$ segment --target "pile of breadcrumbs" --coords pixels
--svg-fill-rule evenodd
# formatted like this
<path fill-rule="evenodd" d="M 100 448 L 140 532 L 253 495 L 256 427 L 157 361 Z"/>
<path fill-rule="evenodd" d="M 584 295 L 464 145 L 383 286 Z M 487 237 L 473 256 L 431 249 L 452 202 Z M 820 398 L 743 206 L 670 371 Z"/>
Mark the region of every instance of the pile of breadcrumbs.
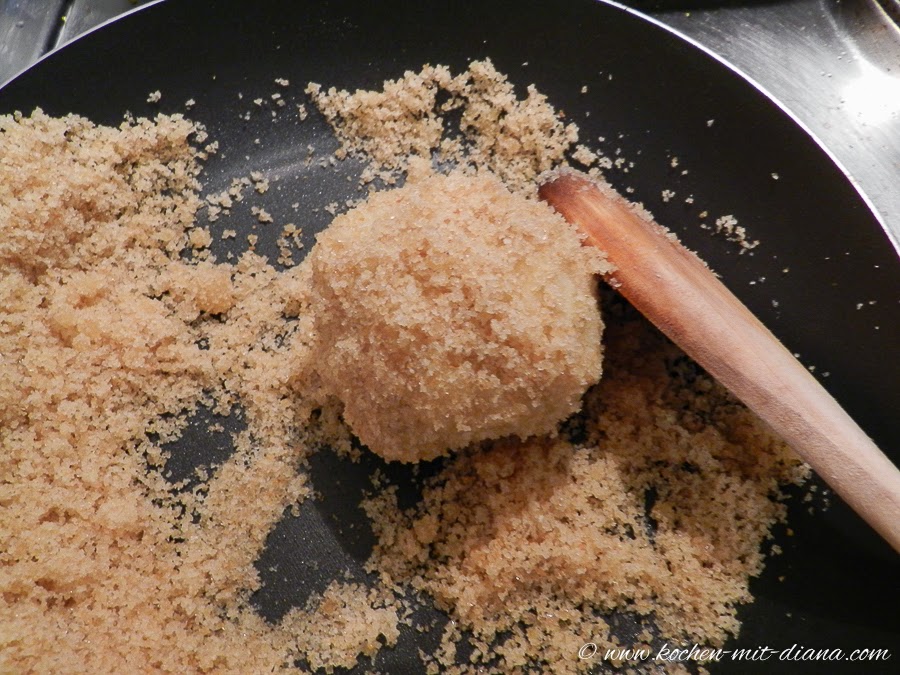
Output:
<path fill-rule="evenodd" d="M 762 543 L 785 513 L 780 488 L 803 479 L 806 469 L 762 425 L 615 296 L 606 292 L 603 379 L 585 395 L 581 412 L 545 434 L 482 441 L 457 452 L 426 482 L 420 503 L 402 509 L 394 486 L 373 476 L 373 494 L 364 504 L 379 542 L 367 565 L 379 581 L 372 589 L 336 578 L 325 592 L 271 624 L 248 601 L 261 584 L 254 564 L 284 511 L 314 493 L 302 462 L 313 449 L 311 421 L 322 407 L 335 411 L 336 377 L 319 371 L 321 317 L 334 310 L 321 289 L 352 282 L 378 300 L 365 310 L 377 318 L 394 291 L 392 274 L 355 278 L 323 257 L 317 270 L 304 261 L 281 272 L 251 251 L 226 264 L 208 253 L 211 233 L 197 222 L 202 130 L 178 115 L 127 121 L 118 128 L 100 127 L 80 117 L 50 118 L 40 113 L 0 117 L 0 596 L 0 672 L 269 672 L 307 665 L 329 671 L 393 646 L 410 612 L 406 594 L 413 590 L 451 616 L 437 653 L 421 654 L 424 669 L 463 672 L 579 671 L 597 664 L 576 657 L 583 643 L 617 644 L 612 615 L 636 621 L 640 640 L 694 641 L 714 645 L 737 633 L 736 607 L 751 600 L 747 582 L 763 568 Z M 395 181 L 413 156 L 439 158 L 496 175 L 515 192 L 578 149 L 576 127 L 564 124 L 533 87 L 518 101 L 510 84 L 485 61 L 456 76 L 440 66 L 408 74 L 377 92 L 309 91 L 344 143 L 341 153 L 361 153 L 373 161 L 367 177 Z M 203 406 L 223 417 L 241 411 L 247 427 L 233 436 L 233 452 L 222 464 L 198 469 L 194 482 L 166 480 L 167 443 L 181 434 L 191 414 Z M 581 390 L 599 376 L 598 343 L 582 364 L 571 351 L 575 336 L 543 368 L 572 368 Z M 513 365 L 535 357 L 539 338 L 482 348 L 479 358 Z M 491 178 L 490 187 L 449 192 L 463 209 L 491 209 L 486 193 L 514 199 Z M 485 237 L 467 242 L 475 261 L 503 255 L 503 239 Z M 360 367 L 359 391 L 381 386 L 380 373 Z M 436 293 L 427 257 L 414 267 L 425 287 Z M 388 195 L 376 195 L 356 219 L 377 215 Z M 461 110 L 461 129 L 448 133 L 443 114 Z M 528 271 L 512 269 L 496 288 L 513 287 Z M 599 334 L 600 320 L 585 319 L 578 335 Z M 335 446 L 345 446 L 347 429 L 339 425 L 330 433 Z M 442 317 L 410 316 L 433 332 Z M 541 393 L 524 387 L 517 400 L 538 402 Z M 529 209 L 532 197 L 518 192 L 516 209 Z M 430 397 L 446 372 L 436 365 Z M 583 304 L 563 322 L 591 314 Z M 456 178 L 423 177 L 432 187 Z M 489 333 L 503 336 L 502 320 Z M 515 432 L 501 425 L 492 435 Z"/>

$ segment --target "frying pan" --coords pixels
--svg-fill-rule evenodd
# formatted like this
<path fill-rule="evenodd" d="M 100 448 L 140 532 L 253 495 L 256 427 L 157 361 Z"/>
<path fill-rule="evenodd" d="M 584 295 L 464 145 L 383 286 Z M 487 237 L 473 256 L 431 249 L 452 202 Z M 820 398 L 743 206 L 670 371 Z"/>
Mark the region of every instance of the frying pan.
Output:
<path fill-rule="evenodd" d="M 226 188 L 231 177 L 259 170 L 280 177 L 279 187 L 253 200 L 281 223 L 298 219 L 289 204 L 300 201 L 309 209 L 303 224 L 307 250 L 315 232 L 328 224 L 323 205 L 355 196 L 346 177 L 358 174 L 360 165 L 348 160 L 329 172 L 305 167 L 306 147 L 314 144 L 320 157 L 337 146 L 325 122 L 315 114 L 301 125 L 291 115 L 254 114 L 244 119 L 253 99 L 281 91 L 290 104 L 303 102 L 302 85 L 311 80 L 341 88 L 378 87 L 382 81 L 429 62 L 463 70 L 471 59 L 489 57 L 521 90 L 531 82 L 582 129 L 582 138 L 612 155 L 618 150 L 635 164 L 628 172 L 611 171 L 608 180 L 652 211 L 715 269 L 727 284 L 806 364 L 814 365 L 825 386 L 895 462 L 900 461 L 900 360 L 898 356 L 900 260 L 876 215 L 824 149 L 759 88 L 689 41 L 621 6 L 587 0 L 554 3 L 520 0 L 516 4 L 487 0 L 465 9 L 441 2 L 178 2 L 170 0 L 135 11 L 53 53 L 0 90 L 0 113 L 39 107 L 54 115 L 76 112 L 104 124 L 118 124 L 125 113 L 183 112 L 186 99 L 197 101 L 188 115 L 204 124 L 223 150 L 209 161 L 203 179 L 208 193 Z M 791 538 L 778 528 L 775 540 L 784 550 L 751 585 L 757 601 L 740 609 L 743 631 L 728 647 L 889 648 L 893 661 L 865 664 L 866 672 L 894 672 L 900 652 L 900 559 L 836 498 L 829 510 L 811 515 L 797 503 L 790 510 Z M 408 470 L 367 458 L 354 466 L 321 452 L 312 460 L 312 479 L 322 498 L 305 502 L 299 518 L 284 519 L 272 532 L 258 567 L 265 584 L 253 599 L 260 612 L 273 621 L 348 569 L 358 578 L 373 540 L 357 504 L 370 472 L 379 466 L 402 482 Z M 175 479 L 188 475 L 194 465 L 222 460 L 229 450 L 226 435 L 210 436 L 200 419 L 186 433 L 170 465 Z M 739 255 L 737 247 L 699 227 L 700 210 L 715 216 L 733 214 L 761 244 L 751 253 Z M 394 650 L 382 650 L 375 663 L 382 672 L 417 672 L 416 649 L 430 650 L 435 639 L 408 631 Z M 770 662 L 713 664 L 712 672 L 860 672 L 859 664 Z M 278 249 L 261 228 L 257 250 L 275 260 Z M 252 219 L 237 208 L 229 227 L 243 228 Z M 213 252 L 222 257 L 231 243 L 216 240 Z M 149 91 L 162 91 L 159 104 L 147 103 Z M 278 90 L 274 78 L 290 79 L 290 89 Z M 675 190 L 676 198 L 665 202 L 661 190 Z M 315 551 L 317 566 L 303 563 Z"/>

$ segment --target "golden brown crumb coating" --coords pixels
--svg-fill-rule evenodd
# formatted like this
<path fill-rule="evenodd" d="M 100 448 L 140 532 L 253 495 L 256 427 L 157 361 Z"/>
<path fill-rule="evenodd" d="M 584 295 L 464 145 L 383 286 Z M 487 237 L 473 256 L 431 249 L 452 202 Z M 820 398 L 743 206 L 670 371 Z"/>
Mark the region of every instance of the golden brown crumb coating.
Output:
<path fill-rule="evenodd" d="M 343 401 L 345 419 L 363 443 L 386 459 L 406 462 L 430 459 L 477 441 L 513 435 L 523 438 L 553 431 L 558 422 L 578 409 L 583 392 L 600 378 L 602 323 L 597 303 L 595 274 L 606 264 L 595 250 L 582 246 L 576 230 L 544 204 L 509 191 L 494 176 L 457 174 L 422 177 L 397 190 L 373 194 L 366 203 L 339 217 L 319 236 L 311 261 L 317 337 L 317 369 L 326 391 Z"/>

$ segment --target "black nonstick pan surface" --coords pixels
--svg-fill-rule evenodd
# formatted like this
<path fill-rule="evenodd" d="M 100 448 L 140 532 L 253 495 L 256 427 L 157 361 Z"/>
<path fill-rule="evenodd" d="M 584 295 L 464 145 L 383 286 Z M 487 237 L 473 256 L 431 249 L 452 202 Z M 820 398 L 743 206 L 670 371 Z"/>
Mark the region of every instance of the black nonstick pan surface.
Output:
<path fill-rule="evenodd" d="M 289 204 L 300 201 L 309 212 L 303 228 L 309 249 L 314 232 L 329 224 L 324 205 L 356 196 L 347 178 L 360 170 L 351 160 L 328 172 L 304 165 L 308 144 L 323 154 L 337 146 L 330 129 L 314 112 L 303 125 L 261 113 L 244 119 L 253 99 L 275 92 L 274 78 L 287 78 L 293 85 L 282 93 L 290 106 L 306 101 L 301 86 L 310 80 L 347 89 L 370 87 L 431 62 L 462 71 L 470 60 L 488 57 L 522 90 L 531 82 L 582 129 L 582 137 L 612 155 L 618 150 L 635 164 L 628 172 L 609 172 L 609 180 L 651 211 L 714 268 L 728 285 L 817 374 L 828 389 L 895 462 L 900 461 L 900 260 L 877 217 L 829 155 L 794 120 L 754 85 L 688 41 L 620 6 L 587 0 L 511 3 L 488 0 L 473 5 L 433 2 L 166 1 L 142 9 L 98 29 L 48 57 L 0 90 L 0 113 L 40 108 L 54 116 L 74 112 L 106 124 L 118 124 L 126 113 L 185 112 L 184 101 L 196 100 L 188 115 L 204 124 L 223 150 L 206 164 L 204 190 L 218 193 L 233 177 L 256 171 L 278 173 L 286 183 L 305 172 L 316 172 L 288 194 L 272 190 L 256 199 L 279 222 L 297 219 Z M 792 538 L 775 532 L 784 554 L 770 559 L 765 573 L 751 585 L 758 599 L 740 610 L 744 630 L 728 647 L 890 649 L 892 660 L 877 663 L 727 662 L 711 665 L 712 672 L 898 672 L 900 651 L 900 558 L 835 497 L 829 510 L 810 515 L 801 504 L 791 510 Z M 287 519 L 273 530 L 259 566 L 265 585 L 254 599 L 262 615 L 274 620 L 348 569 L 359 572 L 373 541 L 356 503 L 377 460 L 350 465 L 323 453 L 312 460 L 312 479 L 322 498 L 304 504 L 300 519 Z M 202 433 L 200 424 L 181 441 L 185 449 L 171 467 L 176 476 L 228 454 L 223 439 Z M 751 254 L 697 226 L 700 211 L 734 215 L 761 244 Z M 383 650 L 376 661 L 381 672 L 415 672 L 420 666 L 415 652 L 434 645 L 410 632 L 395 650 Z M 277 245 L 260 231 L 258 251 L 277 259 Z M 316 567 L 296 562 L 311 554 L 319 561 Z M 223 254 L 229 243 L 216 240 L 213 252 Z M 159 103 L 146 102 L 154 89 L 163 93 Z M 679 197 L 665 202 L 662 190 L 673 189 Z M 277 562 L 278 576 L 266 572 Z"/>

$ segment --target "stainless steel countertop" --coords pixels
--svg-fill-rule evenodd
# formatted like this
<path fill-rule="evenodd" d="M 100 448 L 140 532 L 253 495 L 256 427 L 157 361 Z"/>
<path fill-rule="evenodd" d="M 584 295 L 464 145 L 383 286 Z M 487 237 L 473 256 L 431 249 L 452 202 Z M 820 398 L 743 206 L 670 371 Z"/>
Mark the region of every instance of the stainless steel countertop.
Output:
<path fill-rule="evenodd" d="M 719 57 L 762 87 L 790 114 L 818 138 L 872 204 L 900 252 L 900 28 L 891 16 L 900 16 L 900 0 L 854 0 L 775 0 L 769 3 L 750 0 L 741 5 L 700 0 L 633 0 L 625 2 L 654 20 L 673 29 Z M 91 28 L 148 0 L 75 0 L 68 5 L 64 21 L 59 20 L 65 3 L 56 0 L 2 0 L 0 15 L 0 81 L 4 81 L 50 49 L 62 45 Z M 693 4 L 699 8 L 675 9 Z"/>

